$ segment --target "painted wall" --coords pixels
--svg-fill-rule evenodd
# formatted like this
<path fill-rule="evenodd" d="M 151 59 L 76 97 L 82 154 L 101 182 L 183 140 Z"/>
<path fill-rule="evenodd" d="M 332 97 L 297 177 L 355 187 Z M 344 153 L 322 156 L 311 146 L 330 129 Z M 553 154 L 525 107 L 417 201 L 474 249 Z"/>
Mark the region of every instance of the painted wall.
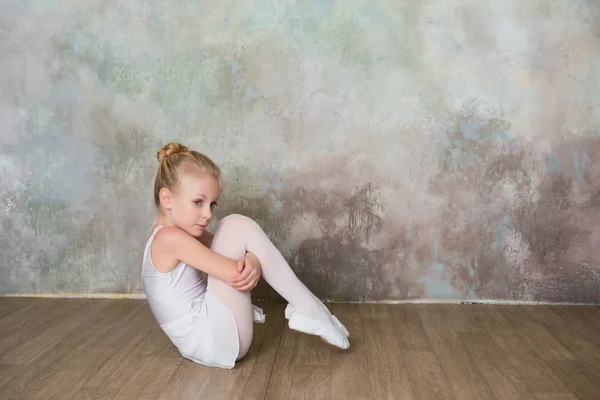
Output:
<path fill-rule="evenodd" d="M 218 216 L 238 211 L 257 219 L 309 287 L 322 298 L 354 300 L 483 299 L 600 302 L 600 3 L 595 0 L 519 1 L 515 0 L 293 1 L 266 2 L 148 1 L 5 0 L 0 7 L 0 293 L 96 292 L 141 293 L 140 254 L 153 217 L 152 188 L 156 148 L 176 139 L 210 155 L 225 170 L 226 194 Z M 256 296 L 274 294 L 262 282 Z"/>

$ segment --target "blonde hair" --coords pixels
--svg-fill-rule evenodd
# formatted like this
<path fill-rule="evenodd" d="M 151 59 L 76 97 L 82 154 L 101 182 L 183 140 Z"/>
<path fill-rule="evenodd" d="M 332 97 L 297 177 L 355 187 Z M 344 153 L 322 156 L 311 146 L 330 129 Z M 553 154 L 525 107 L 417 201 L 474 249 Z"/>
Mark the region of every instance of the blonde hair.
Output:
<path fill-rule="evenodd" d="M 160 202 L 159 193 L 162 188 L 166 188 L 172 191 L 176 190 L 180 184 L 182 172 L 182 168 L 186 166 L 198 167 L 203 172 L 208 173 L 217 179 L 221 185 L 220 171 L 219 167 L 207 156 L 194 150 L 190 150 L 187 146 L 177 142 L 170 142 L 157 151 L 157 158 L 159 165 L 154 184 L 154 197 L 155 205 L 160 209 Z"/>

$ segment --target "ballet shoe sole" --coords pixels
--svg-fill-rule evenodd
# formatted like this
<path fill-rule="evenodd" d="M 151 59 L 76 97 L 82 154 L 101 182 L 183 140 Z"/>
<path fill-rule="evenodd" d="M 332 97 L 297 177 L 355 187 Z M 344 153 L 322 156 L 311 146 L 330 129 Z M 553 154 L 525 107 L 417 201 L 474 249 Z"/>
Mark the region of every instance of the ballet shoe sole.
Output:
<path fill-rule="evenodd" d="M 311 336 L 315 336 L 328 345 L 336 349 L 341 350 L 348 350 L 339 347 L 329 342 L 322 337 L 317 335 L 311 334 L 298 330 L 292 328 L 288 328 L 291 330 L 303 334 Z"/>
<path fill-rule="evenodd" d="M 344 335 L 348 338 L 350 337 L 350 334 L 348 330 L 343 325 L 339 319 L 332 314 L 332 316 L 334 319 L 334 323 L 337 327 L 337 328 L 341 330 Z M 289 320 L 294 312 L 296 311 L 294 310 L 289 313 L 289 317 L 286 312 L 285 316 L 286 320 Z M 286 306 L 286 311 L 287 311 L 287 307 Z"/>
<path fill-rule="evenodd" d="M 332 347 L 338 350 L 346 350 L 348 349 L 344 349 L 334 345 L 330 343 L 326 340 L 323 338 L 319 336 L 319 339 L 331 347 Z"/>

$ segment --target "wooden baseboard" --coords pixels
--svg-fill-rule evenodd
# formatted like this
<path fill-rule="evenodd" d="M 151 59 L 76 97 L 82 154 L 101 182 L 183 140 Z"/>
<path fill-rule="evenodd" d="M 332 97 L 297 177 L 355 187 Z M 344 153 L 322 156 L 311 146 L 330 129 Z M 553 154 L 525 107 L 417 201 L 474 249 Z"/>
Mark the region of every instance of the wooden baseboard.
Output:
<path fill-rule="evenodd" d="M 466 305 L 473 304 L 519 305 L 597 305 L 599 304 L 587 303 L 559 302 L 525 301 L 494 299 L 472 299 L 468 300 L 452 299 L 413 299 L 409 300 L 393 300 L 371 301 L 357 301 L 325 300 L 325 303 L 364 304 L 462 304 Z M 22 297 L 45 298 L 86 298 L 109 299 L 122 299 L 145 300 L 147 296 L 143 293 L 75 293 L 61 292 L 59 293 L 48 293 L 0 294 L 0 297 Z M 277 301 L 276 299 L 256 298 L 252 300 L 258 302 Z"/>

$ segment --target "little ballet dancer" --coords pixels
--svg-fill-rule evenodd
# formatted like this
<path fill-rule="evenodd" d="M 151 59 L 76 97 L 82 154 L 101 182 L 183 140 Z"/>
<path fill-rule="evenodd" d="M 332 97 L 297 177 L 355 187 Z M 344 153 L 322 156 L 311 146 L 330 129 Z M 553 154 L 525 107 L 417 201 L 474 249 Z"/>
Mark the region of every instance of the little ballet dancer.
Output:
<path fill-rule="evenodd" d="M 250 290 L 255 287 L 261 276 L 289 303 L 284 313 L 290 329 L 318 336 L 330 344 L 346 350 L 349 346 L 349 333 L 343 325 L 309 289 L 299 280 L 283 257 L 256 222 L 245 216 L 234 213 L 220 220 L 214 234 L 206 230 L 222 191 L 219 167 L 208 157 L 175 142 L 165 145 L 157 154 L 159 165 L 154 184 L 154 200 L 159 214 L 145 247 L 142 270 L 143 287 L 151 310 L 159 325 L 185 358 L 203 365 L 231 369 L 235 363 L 246 355 L 252 342 L 254 322 L 261 323 L 266 319 L 261 309 L 251 304 Z M 202 278 L 201 271 L 208 275 L 207 282 Z"/>

